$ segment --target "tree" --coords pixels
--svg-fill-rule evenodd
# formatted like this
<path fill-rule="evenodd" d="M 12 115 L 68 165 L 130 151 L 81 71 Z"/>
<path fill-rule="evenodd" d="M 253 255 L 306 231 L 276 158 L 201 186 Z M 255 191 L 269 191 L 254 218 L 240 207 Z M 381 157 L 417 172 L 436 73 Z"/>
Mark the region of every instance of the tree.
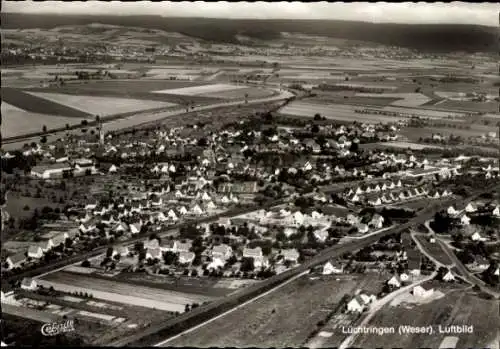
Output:
<path fill-rule="evenodd" d="M 242 258 L 240 270 L 243 272 L 253 271 L 254 269 L 254 259 L 250 257 L 246 257 Z"/>
<path fill-rule="evenodd" d="M 81 264 L 82 267 L 86 267 L 87 268 L 91 267 L 91 264 L 88 260 L 84 260 Z"/>
<path fill-rule="evenodd" d="M 42 130 L 43 133 L 46 133 L 47 131 L 47 126 L 45 125 L 43 125 Z"/>
<path fill-rule="evenodd" d="M 190 305 L 188 304 L 186 304 L 185 307 L 185 312 L 189 312 L 191 309 Z"/>
<path fill-rule="evenodd" d="M 81 126 L 87 126 L 88 125 L 88 121 L 84 119 L 84 120 L 81 121 Z"/>
<path fill-rule="evenodd" d="M 44 144 L 47 143 L 47 138 L 45 135 L 41 137 L 40 142 L 40 143 Z"/>
<path fill-rule="evenodd" d="M 106 252 L 106 256 L 108 257 L 112 257 L 114 250 L 112 247 L 108 247 Z"/>
<path fill-rule="evenodd" d="M 321 120 L 322 119 L 320 114 L 318 113 L 317 112 L 314 116 L 314 120 L 317 121 Z"/>

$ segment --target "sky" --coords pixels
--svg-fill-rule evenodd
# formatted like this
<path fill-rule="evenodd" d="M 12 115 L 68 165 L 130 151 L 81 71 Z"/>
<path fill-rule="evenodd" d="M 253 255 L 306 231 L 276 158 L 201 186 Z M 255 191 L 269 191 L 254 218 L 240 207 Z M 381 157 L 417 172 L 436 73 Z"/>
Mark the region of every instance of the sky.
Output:
<path fill-rule="evenodd" d="M 466 3 L 462 2 L 440 3 L 409 2 L 405 3 L 338 3 L 318 2 L 313 3 L 299 2 L 214 2 L 172 2 L 168 1 L 160 2 L 139 1 L 135 2 L 104 1 L 70 2 L 48 1 L 39 2 L 27 1 L 2 1 L 2 12 L 79 14 L 126 15 L 159 15 L 167 17 L 195 17 L 240 19 L 241 18 L 268 19 L 318 19 L 349 20 L 379 23 L 407 23 L 412 24 L 439 23 L 473 24 L 492 26 L 498 26 L 500 5 L 493 3 Z"/>

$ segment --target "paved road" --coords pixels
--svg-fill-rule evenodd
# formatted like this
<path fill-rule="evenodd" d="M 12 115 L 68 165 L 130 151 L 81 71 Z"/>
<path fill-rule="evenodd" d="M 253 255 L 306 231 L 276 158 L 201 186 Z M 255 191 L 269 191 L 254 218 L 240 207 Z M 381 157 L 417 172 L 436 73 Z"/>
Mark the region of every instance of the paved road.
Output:
<path fill-rule="evenodd" d="M 142 345 L 151 345 L 161 340 L 158 336 L 158 331 L 164 333 L 164 340 L 168 339 L 170 336 L 178 334 L 178 326 L 184 322 L 208 313 L 216 315 L 217 310 L 227 304 L 237 306 L 239 299 L 247 295 L 250 296 L 267 286 L 276 283 L 281 283 L 296 275 L 307 271 L 311 268 L 338 257 L 348 252 L 358 250 L 377 241 L 382 237 L 399 233 L 415 225 L 421 224 L 433 217 L 435 213 L 451 205 L 455 205 L 462 201 L 459 199 L 451 199 L 446 201 L 430 205 L 425 209 L 419 213 L 418 217 L 412 219 L 406 223 L 402 224 L 391 229 L 369 237 L 329 248 L 322 251 L 312 259 L 293 269 L 272 277 L 257 284 L 238 291 L 233 294 L 184 314 L 176 318 L 169 320 L 164 323 L 153 326 L 140 333 L 121 339 L 110 344 L 111 346 Z"/>

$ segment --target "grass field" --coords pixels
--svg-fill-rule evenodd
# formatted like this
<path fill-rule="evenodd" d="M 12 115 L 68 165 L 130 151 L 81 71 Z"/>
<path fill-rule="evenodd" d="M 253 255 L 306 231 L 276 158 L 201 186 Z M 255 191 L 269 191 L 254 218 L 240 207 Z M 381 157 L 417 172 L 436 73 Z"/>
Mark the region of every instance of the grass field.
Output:
<path fill-rule="evenodd" d="M 159 108 L 164 108 L 176 105 L 172 103 L 124 98 L 102 97 L 79 95 L 79 96 L 64 94 L 51 93 L 33 92 L 29 92 L 30 94 L 40 98 L 64 105 L 71 108 L 76 109 L 89 114 L 105 116 Z"/>
<path fill-rule="evenodd" d="M 411 127 L 406 127 L 400 130 L 400 134 L 406 137 L 412 141 L 418 141 L 420 137 L 425 138 L 430 137 L 434 134 L 440 134 L 443 136 L 447 137 L 451 135 L 455 136 L 459 136 L 463 138 L 476 137 L 480 136 L 488 132 L 487 130 L 482 130 L 480 125 L 471 125 L 471 130 L 463 129 L 448 128 L 428 127 L 417 128 Z"/>
<path fill-rule="evenodd" d="M 47 100 L 13 88 L 7 87 L 2 87 L 2 101 L 14 106 L 33 113 L 44 114 L 77 118 L 86 118 L 91 116 L 91 114 Z"/>
<path fill-rule="evenodd" d="M 446 336 L 455 336 L 459 338 L 456 348 L 484 348 L 490 345 L 497 335 L 500 318 L 498 311 L 498 301 L 482 299 L 473 294 L 460 290 L 448 292 L 444 297 L 427 304 L 423 304 L 409 309 L 402 305 L 393 307 L 388 304 L 377 313 L 367 326 L 395 327 L 399 325 L 426 326 L 432 325 L 437 329 L 438 323 L 444 326 L 451 325 L 474 325 L 473 334 L 442 334 L 435 332 L 431 335 L 426 334 L 400 335 L 398 333 L 379 336 L 375 334 L 360 335 L 354 343 L 353 347 L 366 347 L 375 348 L 379 347 L 422 348 L 437 348 Z"/>
<path fill-rule="evenodd" d="M 463 110 L 473 112 L 480 112 L 491 113 L 498 112 L 498 102 L 494 101 L 484 102 L 468 101 L 464 101 L 446 100 L 433 106 L 436 108 L 442 109 L 457 110 Z"/>
<path fill-rule="evenodd" d="M 373 97 L 371 98 L 383 97 L 398 98 L 398 100 L 393 102 L 392 105 L 399 106 L 416 107 L 425 103 L 429 101 L 430 99 L 424 95 L 420 93 L 386 93 L 382 94 L 368 93 L 357 93 L 356 96 L 363 97 Z"/>
<path fill-rule="evenodd" d="M 453 263 L 452 262 L 446 253 L 441 247 L 438 243 L 430 243 L 427 237 L 419 235 L 415 236 L 415 237 L 426 252 L 433 257 L 439 262 L 445 265 L 450 265 Z"/>
<path fill-rule="evenodd" d="M 49 287 L 52 285 L 55 289 L 59 289 L 66 292 L 81 291 L 88 292 L 94 295 L 95 298 L 144 307 L 153 308 L 170 312 L 184 312 L 185 304 L 200 303 L 198 304 L 215 299 L 211 297 L 164 290 L 158 288 L 146 287 L 108 280 L 81 275 L 76 277 L 73 273 L 57 272 L 43 277 L 38 282 Z"/>
<path fill-rule="evenodd" d="M 313 280 L 306 275 L 263 297 L 194 331 L 165 344 L 165 346 L 216 347 L 301 347 L 316 326 L 318 322 L 324 320 L 329 313 L 333 310 L 345 294 L 352 295 L 356 289 L 366 289 L 373 290 L 383 285 L 379 274 L 367 274 L 360 276 L 341 276 L 338 281 L 334 278 L 320 278 Z"/>

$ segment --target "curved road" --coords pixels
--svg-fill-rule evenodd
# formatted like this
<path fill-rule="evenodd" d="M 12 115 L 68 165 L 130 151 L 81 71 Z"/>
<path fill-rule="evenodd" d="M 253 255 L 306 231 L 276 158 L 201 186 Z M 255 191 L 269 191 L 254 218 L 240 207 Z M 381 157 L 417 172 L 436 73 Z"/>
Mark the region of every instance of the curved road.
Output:
<path fill-rule="evenodd" d="M 420 212 L 418 216 L 405 223 L 393 228 L 379 233 L 366 238 L 328 248 L 322 251 L 310 260 L 295 268 L 267 279 L 257 284 L 238 291 L 228 296 L 198 308 L 191 312 L 185 313 L 178 317 L 150 327 L 141 333 L 137 333 L 108 344 L 112 346 L 141 345 L 153 345 L 166 340 L 172 336 L 181 333 L 183 329 L 182 325 L 184 322 L 193 321 L 196 325 L 196 319 L 208 314 L 219 315 L 218 310 L 222 308 L 222 313 L 228 309 L 223 306 L 233 307 L 239 305 L 239 300 L 247 296 L 251 298 L 256 293 L 268 286 L 280 284 L 291 278 L 331 259 L 340 256 L 345 253 L 357 250 L 374 243 L 382 237 L 399 233 L 415 225 L 421 224 L 433 217 L 434 213 L 452 205 L 463 201 L 457 198 L 432 205 Z M 480 193 L 468 199 L 472 200 L 480 194 Z M 486 191 L 493 190 L 495 186 Z"/>

